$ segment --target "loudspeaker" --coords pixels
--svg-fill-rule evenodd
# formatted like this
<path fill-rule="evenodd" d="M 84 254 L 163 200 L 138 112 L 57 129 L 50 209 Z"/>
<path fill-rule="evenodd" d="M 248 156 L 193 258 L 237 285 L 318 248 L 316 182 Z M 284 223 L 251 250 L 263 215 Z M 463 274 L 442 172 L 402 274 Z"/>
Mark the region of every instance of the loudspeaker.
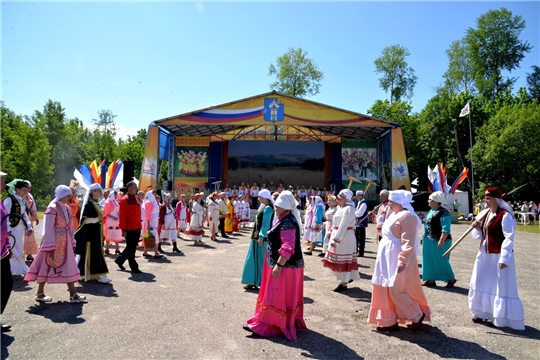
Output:
<path fill-rule="evenodd" d="M 130 161 L 128 160 L 123 162 L 123 179 L 124 185 L 133 180 L 134 180 L 134 161 Z"/>
<path fill-rule="evenodd" d="M 421 191 L 427 191 L 428 189 L 428 182 L 427 169 L 428 165 L 426 163 L 422 163 L 418 165 L 417 170 L 418 182 L 418 186 L 417 190 L 420 192 Z"/>

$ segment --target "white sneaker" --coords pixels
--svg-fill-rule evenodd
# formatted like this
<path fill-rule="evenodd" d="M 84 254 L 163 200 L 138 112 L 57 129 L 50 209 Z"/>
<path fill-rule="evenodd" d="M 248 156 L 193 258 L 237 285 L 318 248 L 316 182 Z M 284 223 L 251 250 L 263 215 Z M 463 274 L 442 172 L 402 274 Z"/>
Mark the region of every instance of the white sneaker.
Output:
<path fill-rule="evenodd" d="M 112 279 L 110 279 L 104 275 L 105 276 L 100 276 L 98 282 L 105 284 L 111 283 Z"/>

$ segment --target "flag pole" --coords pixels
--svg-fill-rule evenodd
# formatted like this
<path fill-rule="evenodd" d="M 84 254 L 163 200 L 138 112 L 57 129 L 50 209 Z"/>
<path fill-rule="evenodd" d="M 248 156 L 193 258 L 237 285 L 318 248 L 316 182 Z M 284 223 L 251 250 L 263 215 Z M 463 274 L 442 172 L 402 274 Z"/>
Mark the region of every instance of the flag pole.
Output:
<path fill-rule="evenodd" d="M 475 192 L 474 191 L 474 176 L 473 157 L 473 149 L 472 134 L 471 117 L 470 115 L 471 111 L 470 106 L 470 102 L 469 104 L 469 110 L 468 114 L 469 120 L 470 142 L 471 154 L 471 183 L 472 181 L 471 187 L 473 199 L 474 199 Z"/>

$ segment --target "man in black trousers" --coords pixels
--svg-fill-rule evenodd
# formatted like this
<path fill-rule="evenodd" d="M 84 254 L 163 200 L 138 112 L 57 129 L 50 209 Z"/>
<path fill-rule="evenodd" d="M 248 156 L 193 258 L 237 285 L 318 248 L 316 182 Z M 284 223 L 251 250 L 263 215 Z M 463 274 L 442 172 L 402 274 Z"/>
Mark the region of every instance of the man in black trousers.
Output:
<path fill-rule="evenodd" d="M 132 273 L 143 273 L 139 269 L 138 264 L 135 259 L 136 248 L 140 238 L 142 226 L 141 213 L 141 204 L 139 199 L 137 196 L 137 184 L 131 180 L 126 186 L 127 194 L 123 196 L 120 202 L 119 217 L 119 226 L 122 231 L 122 235 L 126 241 L 126 247 L 120 255 L 115 261 L 121 270 L 125 270 L 123 263 L 127 260 Z"/>

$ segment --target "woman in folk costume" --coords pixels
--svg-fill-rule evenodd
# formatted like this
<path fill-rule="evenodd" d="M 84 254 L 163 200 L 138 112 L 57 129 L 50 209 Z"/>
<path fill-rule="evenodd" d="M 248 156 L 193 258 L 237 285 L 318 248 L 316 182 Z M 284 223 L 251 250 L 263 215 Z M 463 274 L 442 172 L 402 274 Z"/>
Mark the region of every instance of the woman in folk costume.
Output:
<path fill-rule="evenodd" d="M 77 199 L 77 191 L 75 187 L 73 186 L 74 187 L 70 187 L 71 192 L 71 196 L 69 200 L 67 205 L 70 207 L 72 216 L 73 224 L 73 229 L 78 229 L 79 225 L 79 220 L 81 216 L 79 202 Z"/>
<path fill-rule="evenodd" d="M 202 241 L 202 237 L 204 234 L 204 230 L 203 226 L 204 222 L 204 209 L 200 203 L 201 194 L 196 192 L 193 196 L 193 201 L 191 201 L 190 216 L 190 222 L 188 227 L 186 231 L 186 235 L 185 239 L 194 241 L 194 245 L 200 245 L 204 244 Z"/>
<path fill-rule="evenodd" d="M 219 230 L 220 214 L 220 209 L 219 205 L 217 201 L 218 197 L 218 193 L 214 191 L 208 198 L 208 218 L 209 222 L 210 240 L 217 241 L 216 236 Z"/>
<path fill-rule="evenodd" d="M 273 204 L 274 206 L 274 201 L 270 193 L 267 189 L 264 189 L 259 192 L 259 201 L 263 206 L 258 212 L 256 216 L 250 243 L 243 270 L 241 282 L 247 285 L 243 288 L 247 290 L 256 289 L 260 285 L 268 235 L 267 234 L 268 230 L 271 228 L 274 215 Z"/>
<path fill-rule="evenodd" d="M 111 191 L 107 200 L 104 205 L 104 211 L 105 227 L 107 231 L 105 233 L 105 254 L 110 254 L 109 247 L 109 243 L 111 242 L 115 243 L 115 254 L 120 256 L 120 249 L 119 244 L 122 240 L 122 232 L 119 226 L 119 209 L 118 194 L 113 191 Z"/>
<path fill-rule="evenodd" d="M 497 327 L 509 327 L 516 330 L 525 330 L 523 306 L 518 294 L 514 253 L 513 249 L 516 224 L 512 209 L 502 198 L 503 194 L 500 189 L 490 187 L 485 190 L 484 200 L 488 207 L 478 217 L 484 215 L 482 220 L 474 220 L 472 238 L 480 240 L 480 246 L 473 269 L 468 297 L 469 308 L 473 316 L 473 322 L 477 323 L 485 321 L 489 321 Z"/>
<path fill-rule="evenodd" d="M 333 218 L 333 227 L 330 236 L 328 249 L 323 260 L 324 276 L 335 276 L 341 283 L 333 290 L 336 292 L 342 292 L 348 290 L 347 284 L 355 280 L 360 280 L 357 261 L 356 248 L 355 225 L 356 220 L 355 215 L 355 207 L 352 201 L 353 194 L 351 190 L 347 189 L 343 189 L 338 193 L 337 202 L 339 206 Z"/>
<path fill-rule="evenodd" d="M 254 316 L 250 318 L 244 326 L 245 330 L 262 336 L 269 337 L 282 334 L 290 340 L 297 340 L 297 331 L 306 331 L 307 327 L 303 318 L 304 308 L 304 262 L 301 249 L 300 238 L 300 214 L 297 208 L 298 203 L 290 191 L 282 191 L 275 203 L 275 211 L 279 221 L 268 233 L 268 244 L 263 267 L 261 284 L 256 305 Z"/>
<path fill-rule="evenodd" d="M 159 210 L 159 205 L 152 190 L 146 193 L 145 198 L 143 205 L 144 217 L 142 232 L 143 234 L 150 233 L 154 236 L 155 240 L 153 249 L 154 253 L 154 258 L 163 258 L 164 256 L 158 253 L 159 235 L 157 230 L 158 226 Z M 144 249 L 143 256 L 148 257 L 152 256 L 148 254 L 148 250 L 143 240 Z"/>
<path fill-rule="evenodd" d="M 101 283 L 109 284 L 112 280 L 106 276 L 109 272 L 104 256 L 103 249 L 103 212 L 98 202 L 102 194 L 102 189 L 99 184 L 95 183 L 88 188 L 82 207 L 82 212 L 80 221 L 80 225 L 74 235 L 77 245 L 75 251 L 78 256 L 78 267 L 81 275 L 85 281 L 96 279 Z"/>
<path fill-rule="evenodd" d="M 185 194 L 181 194 L 178 202 L 176 206 L 175 212 L 176 216 L 178 232 L 177 237 L 181 237 L 180 232 L 184 232 L 187 226 L 186 218 L 187 214 L 187 209 L 186 196 Z"/>
<path fill-rule="evenodd" d="M 236 215 L 235 214 L 232 195 L 228 197 L 227 206 L 228 210 L 227 211 L 227 216 L 225 220 L 225 233 L 229 235 L 233 233 L 233 225 L 234 219 Z"/>
<path fill-rule="evenodd" d="M 307 241 L 309 242 L 311 238 L 311 225 L 314 216 L 315 198 L 314 196 L 310 196 L 307 201 L 306 209 L 305 210 L 304 221 L 303 234 L 302 239 Z"/>
<path fill-rule="evenodd" d="M 322 235 L 323 239 L 322 246 L 322 252 L 317 256 L 321 257 L 325 256 L 333 227 L 333 218 L 337 210 L 337 205 L 336 198 L 330 194 L 327 201 L 328 209 L 325 213 L 324 232 Z M 311 252 L 316 244 L 312 243 L 312 247 Z"/>
<path fill-rule="evenodd" d="M 311 231 L 310 233 L 309 248 L 304 254 L 311 256 L 312 252 L 316 245 L 322 245 L 325 235 L 325 229 L 323 219 L 324 219 L 325 207 L 321 197 L 319 196 L 315 196 L 315 206 L 313 209 L 313 216 L 311 222 L 309 226 Z"/>
<path fill-rule="evenodd" d="M 382 230 L 382 238 L 379 243 L 372 281 L 373 286 L 371 302 L 368 318 L 368 322 L 376 324 L 378 331 L 399 331 L 399 323 L 408 324 L 407 327 L 413 330 L 420 328 L 423 321 L 430 321 L 431 313 L 421 284 L 417 262 L 418 240 L 418 231 L 422 225 L 420 218 L 416 215 L 411 205 L 412 195 L 408 190 L 389 191 L 389 203 L 392 213 L 384 223 Z"/>
<path fill-rule="evenodd" d="M 234 216 L 233 221 L 233 232 L 237 232 L 239 231 L 240 217 L 240 203 L 237 197 L 233 195 Z"/>
<path fill-rule="evenodd" d="M 52 302 L 52 298 L 45 295 L 44 290 L 45 284 L 67 284 L 70 295 L 70 302 L 75 303 L 83 303 L 87 302 L 85 297 L 77 294 L 74 284 L 80 279 L 80 273 L 75 258 L 73 249 L 77 245 L 74 236 L 73 219 L 70 208 L 68 204 L 72 195 L 72 190 L 68 187 L 60 184 L 55 190 L 55 198 L 48 206 L 45 212 L 43 228 L 43 236 L 40 248 L 33 263 L 25 277 L 25 281 L 36 281 L 38 285 L 35 301 L 46 303 Z"/>
<path fill-rule="evenodd" d="M 160 207 L 159 212 L 159 223 L 161 227 L 160 238 L 160 242 L 171 240 L 173 247 L 172 252 L 182 254 L 182 251 L 178 249 L 176 240 L 178 231 L 176 225 L 175 216 L 175 212 L 172 207 L 171 203 L 172 199 L 171 195 L 168 193 L 162 193 L 163 197 L 163 202 Z M 161 251 L 161 242 L 158 246 L 158 250 Z"/>
<path fill-rule="evenodd" d="M 242 199 L 242 206 L 243 204 L 242 213 L 242 227 L 247 227 L 250 221 L 250 210 L 249 203 L 247 199 L 247 196 L 243 196 Z"/>
<path fill-rule="evenodd" d="M 25 262 L 24 253 L 24 240 L 25 236 L 33 232 L 32 224 L 27 215 L 25 198 L 29 191 L 28 183 L 20 179 L 15 179 L 8 184 L 9 190 L 9 195 L 4 201 L 4 205 L 10 216 L 8 220 L 8 234 L 11 244 L 12 256 L 10 262 L 12 275 L 24 275 L 28 272 L 28 267 Z"/>
<path fill-rule="evenodd" d="M 39 225 L 39 221 L 38 217 L 36 204 L 34 199 L 31 193 L 32 187 L 31 183 L 27 180 L 25 180 L 28 184 L 28 193 L 25 198 L 26 204 L 27 214 L 29 219 L 31 223 L 36 223 L 36 226 Z M 26 260 L 33 261 L 33 255 L 37 253 L 38 249 L 38 245 L 35 236 L 34 232 L 30 232 L 29 235 L 25 235 L 24 244 L 24 252 L 27 256 Z"/>

